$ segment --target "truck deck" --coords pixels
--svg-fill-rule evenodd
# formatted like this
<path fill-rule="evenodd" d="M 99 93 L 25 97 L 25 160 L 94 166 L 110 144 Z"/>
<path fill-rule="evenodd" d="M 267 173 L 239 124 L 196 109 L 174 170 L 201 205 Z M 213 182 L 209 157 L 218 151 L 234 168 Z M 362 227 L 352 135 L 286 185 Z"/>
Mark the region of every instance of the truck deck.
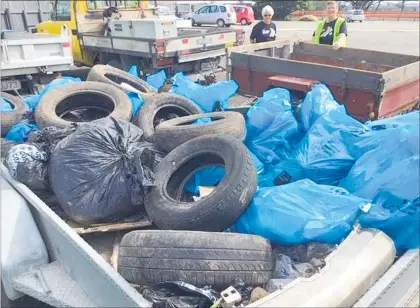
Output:
<path fill-rule="evenodd" d="M 271 42 L 246 46 L 233 47 L 229 50 L 231 66 L 229 70 L 231 78 L 239 83 L 241 93 L 258 96 L 271 87 L 284 87 L 294 92 L 298 97 L 302 97 L 318 82 L 326 84 L 330 89 L 339 103 L 346 105 L 348 112 L 358 119 L 364 121 L 387 117 L 419 108 L 419 89 L 420 81 L 418 73 L 420 68 L 419 58 L 415 56 L 404 55 L 357 49 L 347 48 L 336 51 L 328 46 L 301 43 L 293 44 L 289 42 Z"/>

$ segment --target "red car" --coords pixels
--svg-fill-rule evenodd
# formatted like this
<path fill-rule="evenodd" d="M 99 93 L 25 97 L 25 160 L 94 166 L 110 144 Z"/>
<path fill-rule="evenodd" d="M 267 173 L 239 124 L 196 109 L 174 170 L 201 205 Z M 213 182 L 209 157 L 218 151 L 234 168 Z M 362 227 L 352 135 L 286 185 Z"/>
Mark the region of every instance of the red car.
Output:
<path fill-rule="evenodd" d="M 252 24 L 255 20 L 255 16 L 252 7 L 244 6 L 234 6 L 235 12 L 236 10 L 237 22 L 238 22 L 243 25 L 248 25 Z"/>

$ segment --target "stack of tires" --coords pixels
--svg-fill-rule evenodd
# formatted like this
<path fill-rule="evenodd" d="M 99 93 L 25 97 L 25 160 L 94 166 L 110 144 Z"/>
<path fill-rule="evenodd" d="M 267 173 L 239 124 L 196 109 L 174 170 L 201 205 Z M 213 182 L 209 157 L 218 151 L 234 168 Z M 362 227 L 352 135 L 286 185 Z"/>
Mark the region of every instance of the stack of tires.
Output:
<path fill-rule="evenodd" d="M 243 143 L 246 133 L 244 117 L 240 113 L 232 112 L 204 113 L 192 100 L 173 93 L 158 93 L 144 81 L 111 66 L 97 65 L 90 70 L 87 81 L 54 89 L 43 96 L 35 112 L 35 119 L 40 128 L 51 126 L 66 128 L 76 122 L 80 124 L 105 117 L 110 117 L 131 122 L 142 130 L 144 140 L 152 143 L 167 154 L 155 169 L 155 184 L 146 196 L 145 209 L 150 219 L 160 231 L 134 231 L 125 235 L 120 245 L 118 262 L 120 274 L 131 283 L 145 285 L 159 282 L 180 280 L 191 283 L 199 287 L 210 285 L 216 288 L 225 288 L 239 278 L 249 285 L 264 285 L 271 277 L 274 264 L 270 243 L 261 237 L 223 232 L 231 226 L 247 208 L 257 190 L 257 175 L 252 157 Z M 195 172 L 211 166 L 219 166 L 225 168 L 225 176 L 209 195 L 202 198 L 186 201 L 183 188 Z M 134 88 L 144 101 L 140 111 L 133 117 L 133 111 L 127 88 L 122 83 Z"/>

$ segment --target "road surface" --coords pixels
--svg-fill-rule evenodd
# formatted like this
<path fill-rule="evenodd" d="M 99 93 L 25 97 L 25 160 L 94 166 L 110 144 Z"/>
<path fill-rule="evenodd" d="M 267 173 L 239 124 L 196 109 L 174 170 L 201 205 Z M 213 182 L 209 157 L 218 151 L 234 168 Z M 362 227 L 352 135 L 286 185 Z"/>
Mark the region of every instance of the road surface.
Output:
<path fill-rule="evenodd" d="M 400 53 L 414 55 L 419 55 L 419 29 L 420 25 L 418 21 L 365 21 L 362 23 L 348 23 L 348 47 L 365 49 L 396 53 Z M 310 41 L 317 24 L 316 22 L 283 21 L 281 22 L 275 22 L 277 26 L 278 39 L 285 39 L 296 40 L 301 39 Z M 249 38 L 253 25 L 244 27 L 246 30 L 246 42 L 249 42 Z"/>

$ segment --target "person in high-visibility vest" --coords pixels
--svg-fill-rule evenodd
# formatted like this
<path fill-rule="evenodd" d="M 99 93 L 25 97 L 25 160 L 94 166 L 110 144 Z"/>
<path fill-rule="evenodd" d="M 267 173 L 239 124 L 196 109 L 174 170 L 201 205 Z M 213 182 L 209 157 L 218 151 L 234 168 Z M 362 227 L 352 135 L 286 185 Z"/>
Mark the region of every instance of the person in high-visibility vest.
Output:
<path fill-rule="evenodd" d="M 347 47 L 347 25 L 346 21 L 342 18 L 338 16 L 339 8 L 338 1 L 327 1 L 327 9 L 326 11 L 327 19 L 318 24 L 317 28 L 313 34 L 313 43 L 318 44 L 328 45 L 332 45 L 335 50 L 337 50 L 342 47 Z"/>

